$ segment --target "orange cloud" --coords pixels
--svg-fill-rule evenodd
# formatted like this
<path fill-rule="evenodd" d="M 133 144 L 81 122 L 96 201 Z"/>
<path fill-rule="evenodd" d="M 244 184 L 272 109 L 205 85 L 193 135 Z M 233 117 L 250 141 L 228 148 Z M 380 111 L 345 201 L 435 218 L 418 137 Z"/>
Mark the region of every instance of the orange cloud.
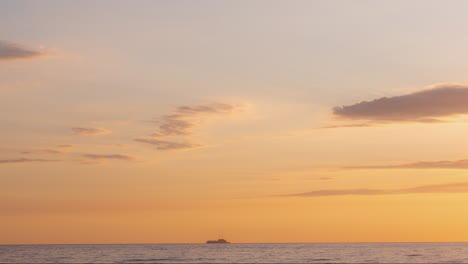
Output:
<path fill-rule="evenodd" d="M 343 168 L 347 169 L 468 169 L 468 158 L 463 160 L 447 161 L 422 161 L 411 163 L 402 164 L 394 165 L 370 166 L 364 166 L 346 167 Z"/>
<path fill-rule="evenodd" d="M 160 150 L 167 150 L 184 149 L 188 149 L 197 147 L 202 145 L 199 144 L 187 142 L 176 142 L 158 139 L 157 137 L 153 137 L 149 136 L 151 137 L 140 137 L 135 139 L 135 141 L 154 145 Z"/>
<path fill-rule="evenodd" d="M 136 158 L 127 155 L 117 154 L 83 154 L 82 156 L 89 159 L 100 160 L 125 160 L 130 161 L 135 159 Z"/>
<path fill-rule="evenodd" d="M 92 136 L 105 135 L 111 133 L 111 131 L 102 128 L 84 127 L 74 127 L 73 129 L 72 127 L 72 131 L 75 135 L 82 136 Z"/>
<path fill-rule="evenodd" d="M 29 59 L 31 59 L 39 57 L 46 55 L 46 53 L 42 51 L 35 49 L 29 48 L 23 45 L 13 43 L 5 41 L 0 41 L 0 61 L 3 60 Z"/>
<path fill-rule="evenodd" d="M 63 145 L 59 145 L 56 147 L 61 148 L 69 148 L 73 147 L 73 145 L 67 144 Z"/>
<path fill-rule="evenodd" d="M 311 197 L 332 196 L 355 195 L 387 195 L 410 194 L 416 194 L 439 193 L 468 193 L 468 182 L 463 182 L 461 183 L 440 184 L 432 185 L 426 185 L 409 188 L 395 189 L 332 189 L 320 190 L 309 192 L 293 194 L 283 195 L 281 196 L 294 197 Z"/>
<path fill-rule="evenodd" d="M 187 149 L 199 147 L 202 145 L 197 143 L 192 143 L 189 137 L 193 134 L 193 129 L 197 127 L 200 119 L 206 117 L 207 115 L 220 114 L 229 114 L 239 106 L 237 105 L 222 103 L 210 103 L 210 104 L 191 106 L 182 106 L 178 107 L 171 113 L 167 115 L 163 115 L 160 119 L 155 121 L 155 122 L 159 124 L 157 132 L 147 136 L 135 138 L 135 141 L 154 145 L 157 149 L 162 150 Z M 176 141 L 173 137 L 183 138 Z"/>
<path fill-rule="evenodd" d="M 61 160 L 40 159 L 36 159 L 24 158 L 19 158 L 17 159 L 12 159 L 0 160 L 0 164 L 24 163 L 35 162 L 57 162 Z"/>
<path fill-rule="evenodd" d="M 50 154 L 54 155 L 63 154 L 64 152 L 52 149 L 35 149 L 37 150 L 33 150 L 21 152 L 21 154 Z"/>
<path fill-rule="evenodd" d="M 316 128 L 319 129 L 326 129 L 341 128 L 345 128 L 362 127 L 367 127 L 372 126 L 372 124 L 364 123 L 360 124 L 353 124 L 337 125 L 333 125 Z"/>
<path fill-rule="evenodd" d="M 468 86 L 456 84 L 443 84 L 434 86 L 430 89 L 405 95 L 392 97 L 385 97 L 369 101 L 364 101 L 348 106 L 334 107 L 333 114 L 339 118 L 351 120 L 367 120 L 373 122 L 421 122 L 425 123 L 440 122 L 445 122 L 439 118 L 459 115 L 468 114 Z M 353 126 L 364 126 L 362 125 L 350 125 Z"/>

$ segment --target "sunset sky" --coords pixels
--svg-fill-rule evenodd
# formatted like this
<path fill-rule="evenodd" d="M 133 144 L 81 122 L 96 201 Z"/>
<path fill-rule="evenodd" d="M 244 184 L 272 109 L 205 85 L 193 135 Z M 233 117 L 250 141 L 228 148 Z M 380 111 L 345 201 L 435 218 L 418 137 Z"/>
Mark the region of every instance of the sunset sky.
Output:
<path fill-rule="evenodd" d="M 468 21 L 466 17 L 468 1 L 363 1 L 269 1 L 168 0 L 164 1 L 46 1 L 2 0 L 0 9 L 0 244 L 85 243 L 200 243 L 221 237 L 234 242 L 340 242 L 403 241 L 468 241 Z"/>

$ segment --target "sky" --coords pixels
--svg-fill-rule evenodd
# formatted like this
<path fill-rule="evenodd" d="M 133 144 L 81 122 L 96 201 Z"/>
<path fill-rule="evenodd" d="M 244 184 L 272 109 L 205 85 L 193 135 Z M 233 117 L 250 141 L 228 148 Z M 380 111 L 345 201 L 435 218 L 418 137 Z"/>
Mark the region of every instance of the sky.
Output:
<path fill-rule="evenodd" d="M 0 244 L 151 243 L 203 243 L 207 240 L 222 238 L 239 243 L 284 242 L 389 242 L 468 241 L 468 144 L 466 133 L 468 126 L 468 22 L 466 18 L 467 1 L 319 1 L 214 1 L 168 1 L 49 1 L 2 0 L 0 8 Z"/>

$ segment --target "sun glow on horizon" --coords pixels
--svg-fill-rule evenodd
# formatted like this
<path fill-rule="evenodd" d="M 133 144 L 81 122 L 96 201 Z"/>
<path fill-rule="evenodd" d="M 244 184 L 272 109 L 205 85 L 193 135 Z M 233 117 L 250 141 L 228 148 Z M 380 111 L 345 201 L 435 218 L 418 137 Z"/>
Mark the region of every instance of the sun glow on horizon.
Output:
<path fill-rule="evenodd" d="M 336 2 L 332 1 L 213 1 L 111 1 L 82 1 L 76 2 L 23 0 L 0 3 L 0 30 L 4 33 L 0 42 L 0 113 L 1 120 L 0 175 L 0 244 L 165 243 L 200 243 L 221 237 L 235 243 L 281 242 L 402 242 L 467 241 L 468 163 L 468 90 L 467 63 L 459 59 L 468 54 L 467 22 L 463 20 L 468 3 L 459 2 L 449 5 L 441 1 Z"/>

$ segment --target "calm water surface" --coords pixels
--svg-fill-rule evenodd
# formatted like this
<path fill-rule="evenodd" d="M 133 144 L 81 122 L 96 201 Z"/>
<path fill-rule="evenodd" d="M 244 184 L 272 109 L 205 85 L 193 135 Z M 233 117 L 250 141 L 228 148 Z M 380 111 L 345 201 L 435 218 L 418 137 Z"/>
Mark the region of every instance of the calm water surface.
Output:
<path fill-rule="evenodd" d="M 133 263 L 137 264 L 150 263 L 468 263 L 468 243 L 311 243 L 307 244 L 160 244 L 106 245 L 0 245 L 0 263 Z"/>

